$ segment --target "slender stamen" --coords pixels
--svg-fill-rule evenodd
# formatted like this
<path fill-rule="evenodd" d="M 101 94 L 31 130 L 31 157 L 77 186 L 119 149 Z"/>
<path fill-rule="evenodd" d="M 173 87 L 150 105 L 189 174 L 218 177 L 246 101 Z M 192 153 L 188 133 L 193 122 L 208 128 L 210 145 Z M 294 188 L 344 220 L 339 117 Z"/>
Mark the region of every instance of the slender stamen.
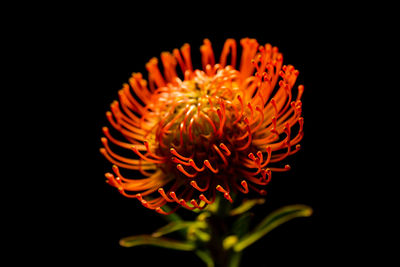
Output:
<path fill-rule="evenodd" d="M 193 140 L 192 132 L 192 128 L 194 121 L 194 119 L 196 118 L 192 117 L 189 124 L 189 133 L 188 131 L 190 141 L 192 142 Z"/>
<path fill-rule="evenodd" d="M 193 178 L 197 176 L 198 172 L 194 173 L 195 174 L 190 174 L 184 170 L 183 166 L 180 164 L 178 164 L 177 167 L 178 170 L 182 172 L 182 173 L 188 177 Z"/>
<path fill-rule="evenodd" d="M 223 193 L 225 198 L 232 203 L 233 201 L 229 193 L 229 192 L 226 191 L 221 185 L 217 185 L 216 189 L 222 193 Z"/>
<path fill-rule="evenodd" d="M 222 67 L 225 67 L 227 58 L 229 51 L 231 51 L 231 64 L 234 68 L 236 64 L 236 55 L 237 51 L 236 47 L 236 43 L 234 39 L 227 39 L 224 45 L 223 49 L 221 53 L 220 59 L 220 63 Z"/>
<path fill-rule="evenodd" d="M 197 207 L 190 207 L 186 202 L 184 199 L 180 199 L 179 202 L 180 205 L 187 209 L 192 210 L 196 208 Z"/>
<path fill-rule="evenodd" d="M 265 162 L 261 164 L 261 168 L 263 168 L 270 162 L 271 156 L 271 151 L 272 149 L 270 145 L 266 147 L 266 151 L 268 154 L 267 158 Z"/>
<path fill-rule="evenodd" d="M 113 165 L 112 168 L 114 172 L 122 181 L 129 182 L 136 181 L 133 179 L 128 179 L 122 176 L 117 165 Z"/>
<path fill-rule="evenodd" d="M 205 167 L 204 166 L 204 164 L 202 168 L 198 168 L 198 167 L 192 159 L 190 159 L 188 164 L 191 166 L 198 172 L 204 171 Z"/>
<path fill-rule="evenodd" d="M 220 104 L 222 111 L 222 121 L 220 116 L 219 114 L 219 112 L 218 115 L 220 118 L 220 122 L 219 135 L 221 137 L 223 133 L 223 130 L 226 119 L 226 115 L 225 104 L 223 100 L 221 98 L 220 100 Z M 217 111 L 218 112 L 218 109 Z"/>
<path fill-rule="evenodd" d="M 160 214 L 165 215 L 169 215 L 175 212 L 176 210 L 176 208 L 168 212 L 165 212 L 164 209 L 163 211 L 161 207 L 157 207 L 156 209 L 155 207 L 155 211 L 159 213 Z"/>
<path fill-rule="evenodd" d="M 202 194 L 200 195 L 199 196 L 200 199 L 208 204 L 212 204 L 214 201 L 215 200 L 210 201 Z"/>
<path fill-rule="evenodd" d="M 183 131 L 186 132 L 186 122 L 189 117 L 190 113 L 195 109 L 195 106 L 193 105 L 191 105 L 188 109 L 182 122 L 183 126 L 182 127 Z"/>
<path fill-rule="evenodd" d="M 201 192 L 204 192 L 208 190 L 210 182 L 210 179 L 207 179 L 207 183 L 205 188 L 200 188 L 195 180 L 192 180 L 190 183 L 195 189 Z"/>
<path fill-rule="evenodd" d="M 204 165 L 214 173 L 218 173 L 219 172 L 218 168 L 215 169 L 213 168 L 208 160 L 205 160 L 204 163 Z"/>
<path fill-rule="evenodd" d="M 120 180 L 116 179 L 115 179 L 114 175 L 110 173 L 106 173 L 105 176 L 107 178 L 106 182 L 112 186 L 116 187 L 119 190 L 123 190 L 122 184 Z"/>
<path fill-rule="evenodd" d="M 215 151 L 216 151 L 223 161 L 225 166 L 228 166 L 228 162 L 223 154 L 215 144 L 213 144 L 213 147 Z"/>
<path fill-rule="evenodd" d="M 257 168 L 257 171 L 253 173 L 250 174 L 254 175 L 258 175 L 260 173 L 261 169 L 261 163 L 260 158 L 256 158 L 253 154 L 254 153 L 249 153 L 248 157 L 252 160 L 253 160 L 252 164 L 250 164 L 246 166 L 253 168 Z"/>
<path fill-rule="evenodd" d="M 224 199 L 225 198 L 231 203 L 233 203 L 233 199 L 231 197 L 229 193 L 225 193 L 224 195 Z"/>
<path fill-rule="evenodd" d="M 200 116 L 203 118 L 210 124 L 213 130 L 213 134 L 214 133 L 217 131 L 215 126 L 213 122 L 208 115 L 203 112 L 202 113 L 201 111 Z"/>
<path fill-rule="evenodd" d="M 174 200 L 172 200 L 169 198 L 168 197 L 165 192 L 163 188 L 159 188 L 158 191 L 163 198 L 168 202 L 174 202 Z"/>
<path fill-rule="evenodd" d="M 275 117 L 277 117 L 278 113 L 276 102 L 274 98 L 273 97 L 270 101 L 270 102 L 273 106 L 275 114 Z"/>
<path fill-rule="evenodd" d="M 169 192 L 169 194 L 174 201 L 179 204 L 179 200 L 180 201 L 177 197 L 175 192 L 174 191 L 170 191 L 172 192 Z"/>
<path fill-rule="evenodd" d="M 241 105 L 241 118 L 243 116 L 244 112 L 244 106 L 243 101 L 240 95 L 237 96 L 237 97 Z"/>
<path fill-rule="evenodd" d="M 276 119 L 275 115 L 274 117 L 272 117 L 271 121 L 272 125 L 272 129 L 270 131 L 276 135 L 276 138 L 279 138 L 279 132 L 277 130 Z"/>
<path fill-rule="evenodd" d="M 175 157 L 171 157 L 171 161 L 175 163 L 180 164 L 187 166 L 191 166 L 190 163 L 183 161 Z"/>
<path fill-rule="evenodd" d="M 269 168 L 271 171 L 276 172 L 283 172 L 287 171 L 291 169 L 290 165 L 286 164 L 284 168 L 279 168 L 273 167 Z"/>
<path fill-rule="evenodd" d="M 257 156 L 260 160 L 261 163 L 263 160 L 263 155 L 261 151 L 258 151 L 257 154 Z"/>
<path fill-rule="evenodd" d="M 246 181 L 244 179 L 241 183 L 242 186 L 244 190 L 239 190 L 242 192 L 246 194 L 249 192 L 248 185 Z"/>
<path fill-rule="evenodd" d="M 137 198 L 141 203 L 143 206 L 150 209 L 150 207 L 148 203 L 145 199 L 141 198 L 142 199 Z"/>
<path fill-rule="evenodd" d="M 271 180 L 272 173 L 270 169 L 269 168 L 267 169 L 262 169 L 261 172 L 262 177 L 261 181 L 266 184 L 268 184 Z M 268 176 L 268 179 L 265 177 Z"/>
<path fill-rule="evenodd" d="M 157 164 L 158 162 L 158 164 L 166 162 L 166 160 L 158 160 L 149 158 L 145 156 L 141 153 L 138 150 L 135 146 L 131 146 L 131 150 L 141 158 L 146 161 L 152 162 Z"/>
<path fill-rule="evenodd" d="M 150 148 L 149 147 L 148 141 L 144 141 L 144 144 L 147 150 L 148 155 L 157 159 L 164 160 L 166 160 L 167 157 L 163 156 L 159 156 L 151 152 Z"/>
<path fill-rule="evenodd" d="M 220 109 L 217 109 L 217 114 L 219 118 L 219 120 L 220 124 L 219 122 L 218 136 L 220 136 L 221 138 L 223 131 L 224 119 L 224 115 L 222 113 Z"/>
<path fill-rule="evenodd" d="M 249 153 L 248 156 L 251 160 L 255 161 L 256 159 L 253 153 Z"/>
<path fill-rule="evenodd" d="M 195 199 L 192 199 L 190 202 L 194 207 L 199 209 L 203 209 L 207 206 L 205 205 L 201 206 L 203 207 L 199 206 L 199 205 Z"/>
<path fill-rule="evenodd" d="M 292 155 L 300 150 L 301 146 L 300 144 L 297 144 L 295 148 L 296 149 L 292 151 L 288 154 L 291 155 Z"/>
<path fill-rule="evenodd" d="M 267 191 L 263 189 L 261 189 L 261 190 L 254 186 L 255 185 L 249 184 L 248 185 L 251 189 L 255 191 L 261 195 L 265 196 L 267 193 Z"/>
<path fill-rule="evenodd" d="M 178 157 L 183 160 L 187 161 L 191 159 L 192 158 L 188 158 L 181 155 L 173 148 L 170 148 L 170 152 L 175 156 Z"/>
<path fill-rule="evenodd" d="M 131 144 L 129 143 L 123 142 L 116 139 L 112 137 L 110 133 L 108 128 L 106 127 L 104 127 L 102 128 L 103 132 L 108 139 L 113 143 L 124 148 L 129 149 L 130 149 Z"/>
<path fill-rule="evenodd" d="M 300 100 L 304 91 L 304 85 L 299 85 L 298 88 L 298 92 L 297 96 L 296 101 Z"/>
<path fill-rule="evenodd" d="M 246 144 L 241 147 L 234 149 L 237 151 L 242 151 L 246 149 L 250 146 L 252 139 L 251 131 L 248 120 L 246 119 L 248 118 L 245 118 L 246 126 L 248 134 L 248 142 L 247 140 Z"/>
<path fill-rule="evenodd" d="M 224 143 L 220 143 L 220 145 L 219 145 L 222 150 L 223 148 L 223 150 L 228 157 L 229 155 L 230 157 L 231 153 L 230 151 Z"/>
<path fill-rule="evenodd" d="M 137 165 L 139 161 L 136 159 L 132 159 L 121 156 L 120 156 L 112 151 L 109 146 L 107 138 L 102 137 L 101 140 L 105 148 L 105 154 L 109 154 L 112 157 L 121 162 L 129 164 L 133 166 L 134 164 L 135 166 Z M 147 164 L 154 164 L 151 162 L 147 162 Z M 103 149 L 104 151 L 104 148 Z"/>
<path fill-rule="evenodd" d="M 260 127 L 264 121 L 264 114 L 260 107 L 258 106 L 256 106 L 256 110 L 260 113 L 261 117 L 259 122 L 256 127 L 253 127 L 251 131 L 253 133 L 255 133 Z"/>
<path fill-rule="evenodd" d="M 252 106 L 250 102 L 248 103 L 248 107 L 250 110 L 250 118 L 253 123 L 254 115 L 254 111 Z"/>

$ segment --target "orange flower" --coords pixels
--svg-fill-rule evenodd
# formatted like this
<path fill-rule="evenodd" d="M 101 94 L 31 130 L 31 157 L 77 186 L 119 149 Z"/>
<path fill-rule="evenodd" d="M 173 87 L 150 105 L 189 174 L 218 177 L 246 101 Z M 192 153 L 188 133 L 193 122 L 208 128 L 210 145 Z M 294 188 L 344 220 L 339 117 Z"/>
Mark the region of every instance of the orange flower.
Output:
<path fill-rule="evenodd" d="M 134 73 L 127 84 L 119 91 L 119 101 L 114 101 L 106 115 L 110 123 L 127 141 L 120 141 L 112 135 L 107 127 L 102 128 L 105 136 L 101 139 L 105 147 L 99 150 L 113 165 L 113 173 L 106 173 L 107 182 L 118 189 L 124 196 L 137 199 L 146 207 L 162 214 L 168 214 L 162 207 L 168 203 L 173 205 L 172 213 L 181 206 L 191 210 L 204 208 L 215 201 L 216 194 L 221 194 L 232 203 L 231 193 L 255 191 L 262 195 L 266 195 L 265 186 L 270 182 L 272 172 L 280 172 L 290 170 L 289 166 L 272 166 L 276 163 L 297 152 L 300 147 L 299 143 L 303 136 L 303 119 L 301 115 L 301 99 L 304 87 L 299 85 L 294 96 L 292 91 L 299 72 L 291 65 L 283 65 L 283 57 L 277 47 L 273 47 L 269 44 L 262 46 L 254 39 L 245 38 L 240 41 L 242 48 L 240 67 L 236 70 L 237 52 L 237 45 L 234 39 L 227 39 L 223 47 L 218 64 L 216 64 L 211 42 L 206 38 L 200 48 L 201 54 L 202 70 L 193 69 L 189 44 L 184 44 L 180 50 L 176 49 L 171 53 L 165 51 L 161 55 L 161 70 L 157 58 L 153 58 L 145 65 L 148 72 L 148 81 L 139 73 Z M 123 156 L 114 151 L 122 149 L 128 150 L 131 155 Z M 136 177 L 128 178 L 124 176 L 133 170 Z M 184 76 L 180 78 L 179 72 Z"/>

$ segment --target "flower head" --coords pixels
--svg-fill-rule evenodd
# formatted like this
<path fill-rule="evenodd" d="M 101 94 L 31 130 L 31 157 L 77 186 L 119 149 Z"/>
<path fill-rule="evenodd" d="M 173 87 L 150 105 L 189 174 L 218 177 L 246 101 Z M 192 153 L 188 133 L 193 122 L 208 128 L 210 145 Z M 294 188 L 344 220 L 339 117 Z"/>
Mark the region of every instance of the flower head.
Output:
<path fill-rule="evenodd" d="M 139 73 L 134 73 L 127 84 L 119 91 L 119 101 L 114 101 L 106 115 L 110 123 L 126 140 L 122 141 L 112 135 L 107 127 L 102 127 L 106 137 L 101 138 L 104 147 L 99 150 L 113 165 L 113 173 L 106 173 L 107 182 L 118 189 L 124 196 L 137 199 L 146 207 L 162 214 L 168 214 L 162 207 L 168 203 L 173 205 L 172 212 L 181 206 L 191 210 L 204 208 L 214 202 L 217 194 L 222 194 L 228 201 L 232 202 L 231 192 L 240 192 L 246 194 L 251 190 L 265 196 L 265 187 L 270 181 L 273 172 L 289 171 L 290 166 L 274 165 L 300 149 L 299 143 L 303 136 L 303 119 L 301 115 L 301 99 L 304 88 L 301 84 L 293 90 L 299 72 L 291 65 L 283 65 L 283 57 L 277 47 L 273 47 L 269 44 L 261 45 L 254 39 L 245 38 L 240 41 L 242 48 L 239 68 L 237 68 L 237 45 L 234 39 L 227 39 L 224 45 L 217 65 L 210 40 L 206 39 L 200 48 L 202 69 L 193 69 L 189 44 L 184 44 L 180 50 L 176 49 L 171 53 L 165 51 L 161 55 L 161 65 L 157 58 L 153 58 L 145 65 L 148 72 L 148 81 Z M 130 155 L 124 156 L 114 151 L 122 149 L 129 151 Z M 130 170 L 134 171 L 135 177 L 125 177 Z"/>

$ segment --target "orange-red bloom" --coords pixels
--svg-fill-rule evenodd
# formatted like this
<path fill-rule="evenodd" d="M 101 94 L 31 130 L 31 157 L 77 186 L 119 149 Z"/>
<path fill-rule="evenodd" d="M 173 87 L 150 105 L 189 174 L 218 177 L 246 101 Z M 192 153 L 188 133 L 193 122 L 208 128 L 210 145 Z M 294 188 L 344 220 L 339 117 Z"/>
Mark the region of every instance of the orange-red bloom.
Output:
<path fill-rule="evenodd" d="M 255 191 L 262 195 L 266 194 L 265 187 L 270 181 L 272 172 L 288 171 L 289 166 L 272 166 L 300 149 L 299 143 L 303 136 L 303 120 L 301 113 L 303 86 L 299 85 L 294 95 L 293 90 L 299 72 L 291 65 L 283 65 L 283 57 L 277 48 L 267 44 L 262 46 L 254 39 L 245 38 L 240 41 L 242 48 L 239 68 L 236 69 L 237 61 L 237 45 L 234 39 L 226 40 L 217 65 L 210 40 L 206 39 L 200 48 L 202 65 L 202 70 L 193 69 L 189 44 L 184 44 L 180 50 L 176 49 L 171 53 L 165 51 L 161 55 L 161 65 L 157 58 L 153 58 L 145 65 L 148 72 L 148 81 L 139 73 L 134 73 L 127 84 L 119 91 L 119 101 L 114 101 L 106 115 L 111 125 L 125 137 L 126 141 L 121 141 L 111 134 L 107 127 L 102 128 L 105 136 L 101 139 L 105 147 L 99 150 L 113 164 L 113 173 L 106 173 L 107 182 L 118 189 L 124 196 L 137 199 L 146 207 L 162 214 L 168 214 L 162 207 L 168 203 L 173 205 L 171 212 L 182 206 L 188 209 L 203 209 L 209 204 L 213 203 L 217 194 L 221 194 L 232 203 L 231 193 Z M 130 156 L 123 156 L 114 151 L 122 149 L 129 150 Z M 125 177 L 131 170 L 135 171 L 136 177 Z"/>

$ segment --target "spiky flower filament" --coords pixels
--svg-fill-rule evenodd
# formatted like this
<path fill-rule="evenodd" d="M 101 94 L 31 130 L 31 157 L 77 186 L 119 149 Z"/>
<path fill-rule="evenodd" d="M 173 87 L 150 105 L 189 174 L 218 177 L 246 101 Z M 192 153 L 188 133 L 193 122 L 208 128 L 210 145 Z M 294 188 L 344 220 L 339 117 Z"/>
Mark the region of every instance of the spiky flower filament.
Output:
<path fill-rule="evenodd" d="M 167 52 L 161 54 L 162 71 L 157 58 L 152 58 L 146 65 L 149 74 L 147 82 L 140 73 L 134 73 L 127 84 L 119 91 L 119 101 L 114 101 L 111 105 L 111 111 L 106 114 L 111 125 L 125 137 L 127 141 L 120 141 L 112 136 L 108 128 L 102 128 L 106 137 L 101 139 L 105 147 L 100 150 L 108 160 L 113 163 L 113 173 L 106 173 L 107 181 L 125 196 L 138 199 L 145 207 L 166 215 L 162 207 L 168 203 L 175 205 L 171 212 L 182 206 L 188 209 L 202 209 L 214 202 L 217 193 L 223 195 L 227 200 L 232 202 L 231 191 L 246 193 L 253 191 L 266 195 L 265 186 L 270 182 L 272 172 L 287 171 L 291 167 L 272 166 L 300 149 L 299 143 L 303 136 L 303 119 L 301 115 L 301 99 L 304 88 L 301 84 L 294 95 L 293 90 L 299 72 L 291 65 L 283 65 L 283 57 L 277 48 L 267 44 L 261 47 L 255 39 L 244 38 L 240 42 L 242 49 L 239 69 L 235 69 L 237 60 L 236 43 L 232 38 L 226 41 L 217 65 L 210 41 L 206 39 L 200 49 L 202 57 L 202 70 L 194 69 L 191 62 L 190 45 L 185 43 L 180 50 L 175 49 L 172 54 Z M 145 179 L 127 179 L 120 173 L 120 168 L 137 171 Z M 111 148 L 108 139 L 115 148 L 121 147 L 131 152 L 131 157 L 120 156 Z M 177 64 L 183 74 L 183 80 L 177 75 Z"/>

